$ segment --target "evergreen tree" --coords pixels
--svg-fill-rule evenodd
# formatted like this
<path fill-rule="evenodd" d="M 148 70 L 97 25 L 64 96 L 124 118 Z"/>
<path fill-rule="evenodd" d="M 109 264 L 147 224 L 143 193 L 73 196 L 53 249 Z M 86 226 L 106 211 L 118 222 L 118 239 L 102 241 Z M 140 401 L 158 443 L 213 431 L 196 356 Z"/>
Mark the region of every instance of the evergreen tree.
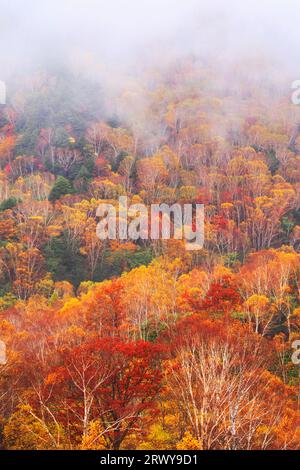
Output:
<path fill-rule="evenodd" d="M 56 180 L 53 186 L 49 196 L 49 201 L 54 202 L 59 199 L 60 199 L 61 196 L 72 193 L 73 191 L 72 186 L 69 180 L 62 176 L 59 176 Z"/>

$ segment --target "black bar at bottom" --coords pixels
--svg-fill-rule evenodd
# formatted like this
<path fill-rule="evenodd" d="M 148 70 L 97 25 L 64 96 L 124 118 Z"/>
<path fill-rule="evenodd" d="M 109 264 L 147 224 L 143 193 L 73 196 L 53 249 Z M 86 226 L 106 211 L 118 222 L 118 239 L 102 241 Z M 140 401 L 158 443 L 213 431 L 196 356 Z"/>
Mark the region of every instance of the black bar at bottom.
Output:
<path fill-rule="evenodd" d="M 299 462 L 300 451 L 157 451 L 152 451 L 0 451 L 0 468 L 23 468 L 24 464 L 33 467 L 45 465 L 49 466 L 58 464 L 77 465 L 83 464 L 86 470 L 90 468 L 100 468 L 104 466 L 127 468 L 146 468 L 150 465 L 159 467 L 169 465 L 176 467 L 183 465 L 193 467 L 199 464 L 203 469 L 207 465 L 213 463 L 221 465 L 257 461 L 269 463 L 274 459 L 277 463 L 280 461 L 286 465 L 290 462 L 295 464 Z"/>

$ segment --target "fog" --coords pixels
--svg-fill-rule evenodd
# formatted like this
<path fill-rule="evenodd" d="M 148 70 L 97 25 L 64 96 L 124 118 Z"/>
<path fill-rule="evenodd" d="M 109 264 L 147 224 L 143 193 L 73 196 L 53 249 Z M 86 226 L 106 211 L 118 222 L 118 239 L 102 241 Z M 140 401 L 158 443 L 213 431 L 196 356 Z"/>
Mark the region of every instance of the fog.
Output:
<path fill-rule="evenodd" d="M 0 0 L 0 75 L 5 76 L 12 72 L 58 64 L 67 65 L 77 63 L 83 57 L 89 57 L 91 69 L 93 63 L 130 68 L 140 63 L 159 65 L 160 61 L 164 61 L 191 53 L 203 57 L 208 57 L 223 63 L 263 54 L 272 62 L 281 64 L 295 71 L 300 49 L 300 30 L 299 26 L 300 0 L 225 1 L 207 0 L 66 0 Z"/>

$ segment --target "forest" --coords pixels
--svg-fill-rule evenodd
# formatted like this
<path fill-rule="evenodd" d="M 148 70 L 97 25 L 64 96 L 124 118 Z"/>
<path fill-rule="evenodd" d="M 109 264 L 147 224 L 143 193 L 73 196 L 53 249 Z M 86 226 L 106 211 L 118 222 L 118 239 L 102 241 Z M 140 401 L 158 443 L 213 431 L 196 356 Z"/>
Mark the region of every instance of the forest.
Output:
<path fill-rule="evenodd" d="M 0 339 L 6 344 L 7 362 L 0 366 L 0 448 L 9 450 L 142 449 L 213 450 L 300 449 L 300 394 L 299 367 L 292 359 L 294 341 L 300 338 L 300 139 L 296 130 L 300 117 L 300 108 L 291 104 L 289 92 L 277 83 L 249 82 L 242 65 L 236 71 L 236 81 L 219 80 L 213 66 L 190 56 L 159 68 L 146 68 L 138 78 L 126 81 L 117 96 L 108 96 L 96 82 L 62 69 L 17 77 L 9 84 L 7 104 L 0 108 Z M 100 240 L 96 234 L 96 209 L 102 201 L 117 206 L 119 196 L 127 195 L 131 203 L 200 203 L 205 205 L 205 245 L 200 251 L 186 251 L 183 240 Z"/>

